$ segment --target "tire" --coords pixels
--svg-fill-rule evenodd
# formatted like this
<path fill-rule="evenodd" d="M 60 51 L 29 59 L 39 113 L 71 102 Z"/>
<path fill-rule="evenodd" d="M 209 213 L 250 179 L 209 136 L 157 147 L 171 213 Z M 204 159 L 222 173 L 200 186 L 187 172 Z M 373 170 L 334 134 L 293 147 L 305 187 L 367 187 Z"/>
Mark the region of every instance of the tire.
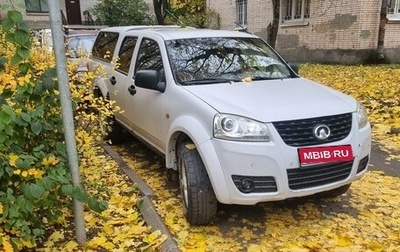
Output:
<path fill-rule="evenodd" d="M 105 126 L 109 128 L 106 129 L 108 132 L 104 138 L 104 142 L 105 141 L 112 145 L 124 143 L 126 141 L 128 133 L 115 119 L 114 115 L 113 115 L 108 118 L 107 119 L 107 126 Z M 103 95 L 101 91 L 98 87 L 95 87 L 93 92 L 95 97 L 100 98 L 105 100 L 109 100 L 109 94 Z"/>
<path fill-rule="evenodd" d="M 349 189 L 351 185 L 351 182 L 350 184 L 344 185 L 340 187 L 336 188 L 332 190 L 327 191 L 319 193 L 316 195 L 320 198 L 333 198 L 341 195 L 347 192 Z"/>
<path fill-rule="evenodd" d="M 188 222 L 193 225 L 205 225 L 211 222 L 216 216 L 218 203 L 209 178 L 203 162 L 197 150 L 193 144 L 188 142 L 179 144 L 177 156 L 179 175 L 179 182 L 184 213 Z M 193 146 L 193 148 L 189 148 L 189 146 Z"/>
<path fill-rule="evenodd" d="M 127 138 L 127 133 L 125 129 L 113 118 L 112 120 L 111 118 L 111 124 L 110 122 L 109 127 L 111 127 L 111 131 L 109 132 L 108 133 L 105 140 L 109 142 L 112 145 L 123 143 Z"/>

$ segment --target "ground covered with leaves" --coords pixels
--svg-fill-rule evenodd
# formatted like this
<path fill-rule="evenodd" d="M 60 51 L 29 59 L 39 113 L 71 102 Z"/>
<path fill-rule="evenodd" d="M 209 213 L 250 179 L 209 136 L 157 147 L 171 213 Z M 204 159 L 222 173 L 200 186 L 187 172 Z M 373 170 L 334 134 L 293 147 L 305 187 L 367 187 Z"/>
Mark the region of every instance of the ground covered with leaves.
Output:
<path fill-rule="evenodd" d="M 141 195 L 136 185 L 131 182 L 127 176 L 120 171 L 116 162 L 106 155 L 99 155 L 97 167 L 91 166 L 81 170 L 86 184 L 86 189 L 94 194 L 99 194 L 108 201 L 108 208 L 101 213 L 97 213 L 87 208 L 85 210 L 85 222 L 88 240 L 83 246 L 78 244 L 75 240 L 75 233 L 72 213 L 70 209 L 65 209 L 63 220 L 57 226 L 53 226 L 53 231 L 40 247 L 34 249 L 37 251 L 156 251 L 165 239 L 159 231 L 152 232 L 150 227 L 146 224 L 138 209 L 140 202 Z"/>
<path fill-rule="evenodd" d="M 331 199 L 318 199 L 310 197 L 306 199 L 269 203 L 263 203 L 256 206 L 221 206 L 217 219 L 212 225 L 200 227 L 190 226 L 185 220 L 180 203 L 178 188 L 167 181 L 163 168 L 163 160 L 153 154 L 136 140 L 115 148 L 130 166 L 135 171 L 154 189 L 158 197 L 155 202 L 158 212 L 176 239 L 181 251 L 361 251 L 397 251 L 400 246 L 400 199 L 399 188 L 400 178 L 387 176 L 382 172 L 370 171 L 360 180 L 353 183 L 349 192 L 343 196 Z"/>
<path fill-rule="evenodd" d="M 352 96 L 360 101 L 367 109 L 369 115 L 369 119 L 372 125 L 373 139 L 379 142 L 381 148 L 391 152 L 389 159 L 395 159 L 400 160 L 400 81 L 400 65 L 352 66 L 329 65 L 307 64 L 300 65 L 300 74 L 305 77 L 324 84 Z"/>
<path fill-rule="evenodd" d="M 154 202 L 160 215 L 173 235 L 181 251 L 356 251 L 399 251 L 400 243 L 400 178 L 387 176 L 381 172 L 369 171 L 361 180 L 354 182 L 348 193 L 338 198 L 319 200 L 312 198 L 260 204 L 253 206 L 221 206 L 217 219 L 212 225 L 200 227 L 189 226 L 183 215 L 177 187 L 167 182 L 162 159 L 141 144 L 133 140 L 126 144 L 115 147 L 131 168 L 143 178 L 157 194 L 157 198 Z M 84 246 L 78 245 L 74 239 L 74 228 L 71 210 L 66 207 L 57 225 L 49 227 L 50 233 L 34 251 L 158 251 L 165 238 L 159 231 L 152 232 L 139 212 L 140 193 L 124 174 L 120 172 L 116 163 L 106 155 L 100 155 L 97 160 L 97 165 L 90 164 L 90 169 L 85 168 L 85 159 L 81 160 L 81 169 L 86 190 L 108 201 L 108 208 L 100 213 L 85 209 L 85 218 L 88 240 Z M 340 90 L 359 99 L 368 109 L 373 129 L 373 137 L 383 149 L 390 151 L 389 159 L 399 159 L 398 152 L 400 148 L 399 121 L 400 66 L 393 65 L 381 66 L 346 66 L 302 65 L 299 70 L 302 75 Z"/>

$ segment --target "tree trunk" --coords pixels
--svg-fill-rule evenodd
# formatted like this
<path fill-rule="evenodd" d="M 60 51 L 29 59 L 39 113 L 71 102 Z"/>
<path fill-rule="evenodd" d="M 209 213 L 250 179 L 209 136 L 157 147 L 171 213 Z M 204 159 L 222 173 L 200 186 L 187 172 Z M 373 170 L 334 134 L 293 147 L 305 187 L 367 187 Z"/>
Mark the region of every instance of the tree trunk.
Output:
<path fill-rule="evenodd" d="M 280 0 L 272 0 L 273 10 L 273 19 L 272 23 L 270 27 L 268 39 L 268 43 L 274 48 L 275 48 L 278 32 L 279 26 L 280 8 Z"/>
<path fill-rule="evenodd" d="M 387 0 L 382 0 L 382 4 L 381 8 L 380 19 L 379 27 L 377 49 L 378 55 L 378 59 L 384 59 L 384 55 L 383 51 L 384 45 L 385 35 L 385 31 L 387 19 Z"/>
<path fill-rule="evenodd" d="M 163 25 L 165 24 L 164 17 L 162 13 L 163 13 L 163 4 L 164 0 L 153 0 L 154 12 L 156 16 L 157 20 L 157 22 L 159 25 Z"/>

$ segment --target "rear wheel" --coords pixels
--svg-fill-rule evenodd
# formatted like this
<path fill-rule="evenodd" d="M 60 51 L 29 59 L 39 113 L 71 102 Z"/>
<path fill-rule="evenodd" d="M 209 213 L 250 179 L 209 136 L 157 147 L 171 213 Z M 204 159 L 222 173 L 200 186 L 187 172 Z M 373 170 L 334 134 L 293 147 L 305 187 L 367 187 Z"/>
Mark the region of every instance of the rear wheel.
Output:
<path fill-rule="evenodd" d="M 105 129 L 107 133 L 105 137 L 104 138 L 105 141 L 110 142 L 108 143 L 112 145 L 115 144 L 119 144 L 125 142 L 127 138 L 128 134 L 128 133 L 116 120 L 114 115 L 112 115 L 106 118 L 106 125 L 107 129 Z M 94 96 L 98 98 L 105 99 L 102 101 L 106 102 L 110 101 L 109 94 L 103 95 L 101 91 L 97 86 L 94 90 Z"/>
<path fill-rule="evenodd" d="M 106 140 L 110 142 L 110 144 L 119 144 L 124 142 L 127 138 L 127 134 L 126 130 L 112 117 L 112 119 L 110 119 L 110 124 L 109 122 L 108 127 L 111 127 L 110 131 L 107 133 Z"/>
<path fill-rule="evenodd" d="M 202 225 L 207 224 L 215 218 L 217 211 L 217 200 L 203 162 L 194 144 L 187 142 L 179 145 L 177 157 L 178 158 L 179 180 L 183 207 L 185 216 L 189 223 L 195 225 Z"/>

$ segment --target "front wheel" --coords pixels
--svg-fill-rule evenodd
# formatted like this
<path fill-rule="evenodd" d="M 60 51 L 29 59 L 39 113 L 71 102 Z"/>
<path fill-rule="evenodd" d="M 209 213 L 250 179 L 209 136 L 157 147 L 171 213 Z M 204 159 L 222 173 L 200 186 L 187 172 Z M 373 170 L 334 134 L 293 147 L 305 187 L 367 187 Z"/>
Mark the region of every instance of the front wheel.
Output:
<path fill-rule="evenodd" d="M 177 158 L 178 164 L 180 189 L 182 198 L 182 202 L 185 216 L 189 223 L 195 225 L 204 225 L 210 223 L 215 217 L 217 213 L 217 200 L 203 162 L 194 144 L 187 142 L 179 145 L 178 148 Z"/>

